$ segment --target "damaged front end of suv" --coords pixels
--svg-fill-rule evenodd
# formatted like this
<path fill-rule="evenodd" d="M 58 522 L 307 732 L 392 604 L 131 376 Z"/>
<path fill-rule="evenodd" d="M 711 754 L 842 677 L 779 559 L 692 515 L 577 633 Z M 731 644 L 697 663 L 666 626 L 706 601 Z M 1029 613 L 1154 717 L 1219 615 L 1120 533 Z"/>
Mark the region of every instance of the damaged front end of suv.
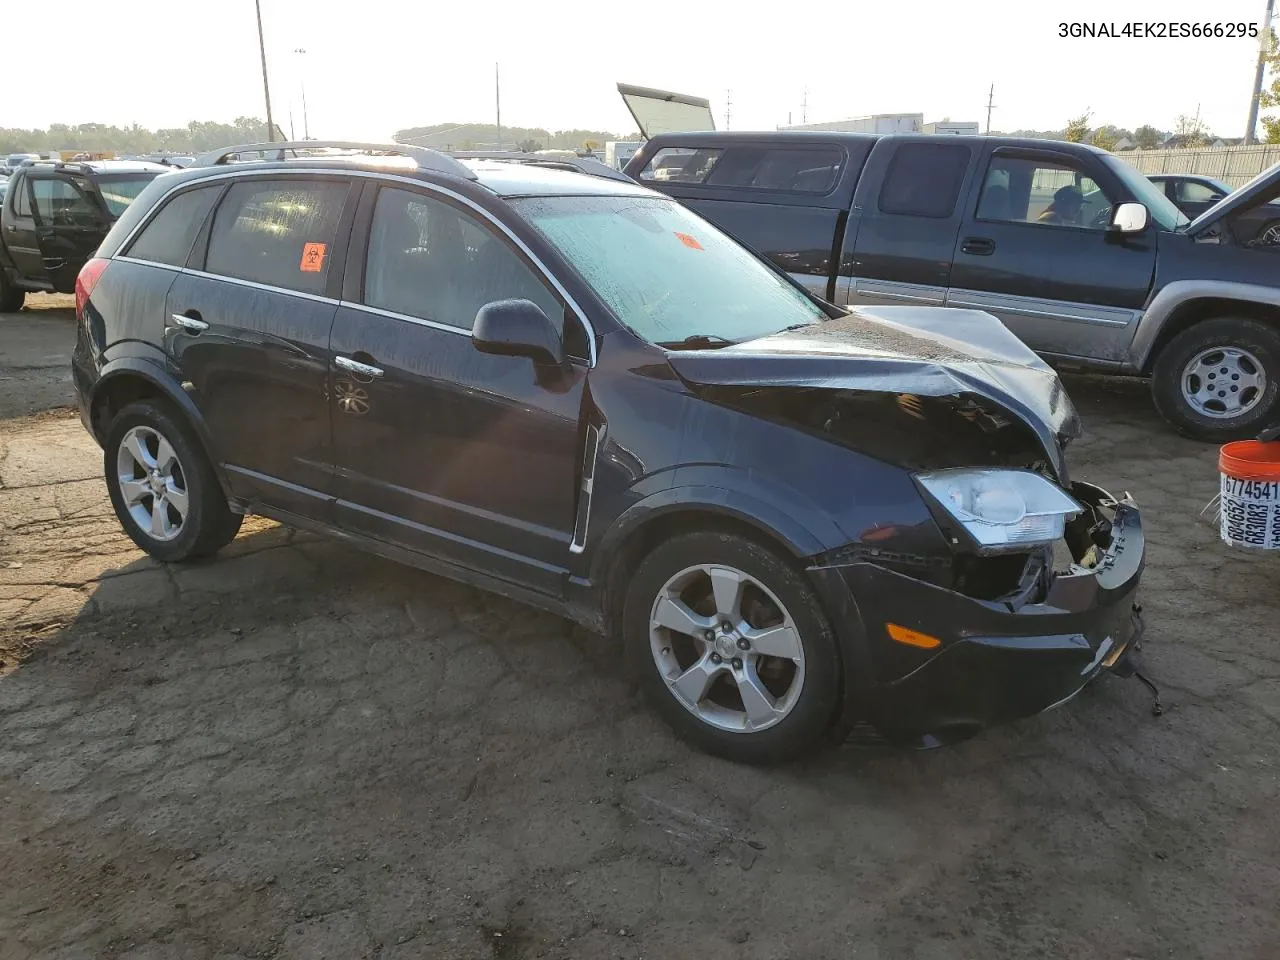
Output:
<path fill-rule="evenodd" d="M 1067 701 L 1102 672 L 1132 673 L 1143 626 L 1135 598 L 1145 558 L 1141 519 L 1133 500 L 1069 477 L 1063 451 L 1081 427 L 1059 377 L 991 316 L 977 311 L 879 307 L 720 350 L 672 354 L 671 365 L 690 388 L 715 405 L 809 435 L 888 468 L 848 487 L 851 507 L 839 517 L 847 541 L 806 560 L 807 574 L 821 596 L 844 653 L 845 720 L 869 722 L 891 740 L 933 744 L 960 739 L 991 723 L 1029 716 Z"/>

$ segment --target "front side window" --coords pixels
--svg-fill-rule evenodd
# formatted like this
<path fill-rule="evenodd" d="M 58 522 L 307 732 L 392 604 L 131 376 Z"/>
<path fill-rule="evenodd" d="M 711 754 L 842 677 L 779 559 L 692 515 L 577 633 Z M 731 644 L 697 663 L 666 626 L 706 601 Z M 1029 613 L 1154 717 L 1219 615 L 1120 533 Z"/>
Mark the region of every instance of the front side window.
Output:
<path fill-rule="evenodd" d="M 1112 201 L 1093 179 L 1075 167 L 1058 161 L 996 156 L 992 159 L 979 200 L 977 215 L 979 219 L 1030 223 L 1050 227 L 1071 227 L 1105 230 L 1109 224 Z"/>
<path fill-rule="evenodd" d="M 828 316 L 796 286 L 702 218 L 670 199 L 644 196 L 525 197 L 512 203 L 556 247 L 623 324 L 648 342 L 669 346 L 708 345 L 749 340 L 775 333 L 785 328 L 822 322 Z M 683 343 L 697 337 L 696 345 Z"/>
<path fill-rule="evenodd" d="M 119 217 L 145 187 L 155 178 L 156 174 L 135 174 L 131 175 L 113 175 L 98 178 L 96 182 L 98 190 L 112 216 Z"/>
<path fill-rule="evenodd" d="M 187 191 L 168 201 L 130 246 L 126 255 L 136 259 L 177 266 L 186 264 L 195 239 L 203 225 L 209 210 L 219 195 L 221 186 L 211 186 Z"/>
<path fill-rule="evenodd" d="M 348 190 L 346 183 L 330 181 L 249 179 L 233 185 L 216 212 L 210 236 L 206 267 L 209 273 L 315 294 L 324 293 L 338 223 Z"/>
<path fill-rule="evenodd" d="M 744 146 L 729 148 L 722 159 L 706 177 L 706 185 L 825 195 L 835 186 L 843 160 L 843 151 L 837 148 L 772 148 Z"/>
<path fill-rule="evenodd" d="M 1215 203 L 1222 199 L 1229 190 L 1216 190 L 1209 185 L 1198 181 L 1188 180 L 1175 181 L 1176 191 L 1176 198 L 1179 202 L 1194 203 Z"/>
<path fill-rule="evenodd" d="M 32 217 L 32 210 L 29 195 L 29 182 L 24 179 L 14 191 L 13 208 L 16 215 L 23 217 Z"/>
<path fill-rule="evenodd" d="M 945 219 L 952 215 L 970 159 L 970 148 L 962 144 L 932 143 L 909 143 L 899 146 L 890 162 L 877 204 L 881 212 L 890 214 Z"/>
<path fill-rule="evenodd" d="M 641 180 L 682 183 L 704 183 L 723 151 L 717 148 L 667 147 L 658 150 L 638 175 Z"/>
<path fill-rule="evenodd" d="M 68 178 L 34 178 L 32 182 L 36 215 L 43 226 L 96 226 L 101 224 L 103 218 L 98 208 L 80 188 Z"/>
<path fill-rule="evenodd" d="M 564 306 L 508 243 L 469 215 L 447 203 L 405 190 L 385 187 L 379 191 L 372 220 L 364 285 L 365 305 L 470 331 L 478 311 L 485 304 L 504 299 L 526 299 L 535 302 L 559 328 L 563 322 Z"/>

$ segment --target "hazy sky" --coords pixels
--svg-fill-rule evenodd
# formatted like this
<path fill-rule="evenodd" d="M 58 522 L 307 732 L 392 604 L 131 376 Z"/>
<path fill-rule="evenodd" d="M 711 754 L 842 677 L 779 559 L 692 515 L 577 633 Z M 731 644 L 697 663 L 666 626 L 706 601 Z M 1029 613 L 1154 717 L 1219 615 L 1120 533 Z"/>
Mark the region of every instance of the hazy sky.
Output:
<path fill-rule="evenodd" d="M 923 112 L 926 119 L 984 120 L 988 86 L 995 83 L 994 129 L 1062 127 L 1069 117 L 1091 107 L 1096 123 L 1172 128 L 1177 114 L 1197 111 L 1220 136 L 1242 136 L 1258 43 L 1247 39 L 1060 39 L 1059 21 L 1260 21 L 1266 0 L 1075 0 L 1068 4 L 1027 0 L 829 0 L 804 4 L 699 2 L 648 5 L 569 0 L 412 3 L 392 0 L 261 0 L 275 118 L 287 131 L 290 105 L 299 137 L 303 133 L 298 83 L 303 63 L 312 136 L 385 138 L 401 127 L 443 122 L 490 121 L 494 116 L 494 61 L 501 62 L 504 124 L 630 130 L 634 127 L 615 89 L 617 80 L 707 96 L 723 130 L 727 89 L 732 91 L 731 129 L 767 129 L 799 118 L 806 86 L 810 122 L 883 112 Z M 264 114 L 253 0 L 182 0 L 121 6 L 86 0 L 5 4 L 5 89 L 0 96 L 0 127 L 95 121 L 156 127 Z"/>

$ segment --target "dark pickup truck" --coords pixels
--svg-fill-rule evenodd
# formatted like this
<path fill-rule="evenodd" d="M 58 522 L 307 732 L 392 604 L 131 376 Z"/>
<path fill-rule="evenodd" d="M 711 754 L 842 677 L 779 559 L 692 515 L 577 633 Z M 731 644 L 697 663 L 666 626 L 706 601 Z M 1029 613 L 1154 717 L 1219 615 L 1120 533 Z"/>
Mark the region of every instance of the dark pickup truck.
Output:
<path fill-rule="evenodd" d="M 1263 174 L 1191 222 L 1159 189 L 1125 161 L 1092 146 L 1054 141 L 931 135 L 872 135 L 816 132 L 724 133 L 657 134 L 629 161 L 628 175 L 685 203 L 784 270 L 811 291 L 837 304 L 929 304 L 981 309 L 997 316 L 1030 347 L 1057 364 L 1152 378 L 1153 399 L 1164 417 L 1184 434 L 1207 440 L 1247 437 L 1280 420 L 1280 248 L 1261 238 L 1248 213 L 1280 195 L 1280 167 Z"/>
<path fill-rule="evenodd" d="M 172 169 L 165 165 L 140 161 L 103 160 L 80 162 L 37 161 L 20 166 L 11 177 L 0 210 L 0 311 L 16 311 L 22 308 L 27 292 L 73 293 L 78 272 L 98 247 L 117 218 L 153 178 Z"/>

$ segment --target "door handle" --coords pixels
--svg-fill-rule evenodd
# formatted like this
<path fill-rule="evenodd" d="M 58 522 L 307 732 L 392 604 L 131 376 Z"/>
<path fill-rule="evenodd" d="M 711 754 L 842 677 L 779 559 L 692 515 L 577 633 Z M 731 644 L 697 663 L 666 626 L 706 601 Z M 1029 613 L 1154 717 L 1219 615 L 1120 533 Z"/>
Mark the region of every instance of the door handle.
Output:
<path fill-rule="evenodd" d="M 384 375 L 384 369 L 360 362 L 345 356 L 337 355 L 334 359 L 335 366 L 359 376 L 371 379 L 379 378 Z"/>
<path fill-rule="evenodd" d="M 989 238 L 977 237 L 967 237 L 962 242 L 961 251 L 966 254 L 982 256 L 988 256 L 994 253 L 996 246 L 995 241 Z"/>
<path fill-rule="evenodd" d="M 189 311 L 188 314 L 172 314 L 171 317 L 173 324 L 186 330 L 193 333 L 199 333 L 208 329 L 209 324 L 201 319 L 199 315 L 196 311 Z"/>

